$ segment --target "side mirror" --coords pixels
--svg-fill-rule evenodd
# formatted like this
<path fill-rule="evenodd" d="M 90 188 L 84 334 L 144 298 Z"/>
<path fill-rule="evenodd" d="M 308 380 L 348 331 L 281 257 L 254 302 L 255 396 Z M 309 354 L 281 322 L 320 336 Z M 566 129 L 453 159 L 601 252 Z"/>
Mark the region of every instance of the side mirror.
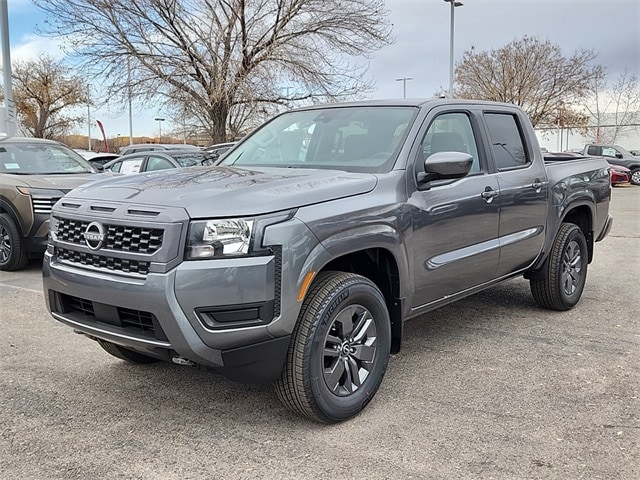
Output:
<path fill-rule="evenodd" d="M 418 183 L 422 184 L 439 179 L 452 179 L 464 177 L 470 172 L 473 162 L 473 157 L 466 153 L 449 151 L 451 152 L 439 152 L 429 156 L 424 163 L 424 172 L 418 173 Z"/>
<path fill-rule="evenodd" d="M 622 159 L 623 158 L 623 154 L 622 154 L 618 152 L 616 152 L 615 157 L 619 159 Z"/>

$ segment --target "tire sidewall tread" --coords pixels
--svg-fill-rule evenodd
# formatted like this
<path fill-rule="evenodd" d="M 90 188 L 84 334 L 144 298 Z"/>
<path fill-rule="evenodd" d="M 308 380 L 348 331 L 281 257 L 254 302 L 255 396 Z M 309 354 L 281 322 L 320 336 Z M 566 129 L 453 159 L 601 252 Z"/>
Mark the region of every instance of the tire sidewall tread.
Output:
<path fill-rule="evenodd" d="M 544 308 L 560 311 L 565 311 L 574 307 L 578 302 L 586 284 L 587 268 L 588 264 L 587 257 L 587 244 L 583 232 L 577 225 L 570 223 L 562 223 L 559 229 L 551 249 L 543 278 L 530 281 L 530 288 L 536 302 Z M 581 282 L 576 292 L 570 298 L 565 294 L 561 284 L 563 255 L 567 245 L 574 240 L 580 245 L 582 268 Z"/>
<path fill-rule="evenodd" d="M 389 316 L 384 298 L 376 286 L 370 280 L 355 274 L 340 272 L 321 272 L 314 281 L 303 303 L 289 348 L 286 364 L 280 379 L 276 383 L 276 393 L 287 407 L 307 418 L 323 423 L 333 423 L 351 418 L 359 413 L 374 396 L 382 380 L 388 363 L 391 337 Z M 339 397 L 329 393 L 323 379 L 321 366 L 318 362 L 317 349 L 323 347 L 320 343 L 331 324 L 335 313 L 345 307 L 354 299 L 358 299 L 360 304 L 367 303 L 366 308 L 373 310 L 372 315 L 383 315 L 382 321 L 375 323 L 378 330 L 378 341 L 376 355 L 381 355 L 364 384 L 354 394 L 347 397 Z"/>
<path fill-rule="evenodd" d="M 5 213 L 0 213 L 0 224 L 8 231 L 11 248 L 11 255 L 7 262 L 0 266 L 0 270 L 7 271 L 14 271 L 23 269 L 29 263 L 29 256 L 25 249 L 24 242 L 20 231 L 16 223 L 11 216 Z"/>

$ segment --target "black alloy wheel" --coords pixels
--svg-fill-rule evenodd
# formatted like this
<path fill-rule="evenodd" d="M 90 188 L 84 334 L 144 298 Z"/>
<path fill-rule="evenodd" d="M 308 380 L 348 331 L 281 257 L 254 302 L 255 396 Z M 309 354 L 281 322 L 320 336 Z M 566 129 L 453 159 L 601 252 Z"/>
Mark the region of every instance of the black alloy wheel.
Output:
<path fill-rule="evenodd" d="M 312 420 L 324 423 L 334 423 L 348 419 L 358 414 L 373 398 L 383 378 L 388 363 L 391 343 L 390 320 L 384 296 L 373 282 L 359 275 L 341 272 L 321 272 L 314 281 L 303 303 L 293 335 L 282 374 L 276 385 L 276 391 L 281 401 L 291 410 Z"/>

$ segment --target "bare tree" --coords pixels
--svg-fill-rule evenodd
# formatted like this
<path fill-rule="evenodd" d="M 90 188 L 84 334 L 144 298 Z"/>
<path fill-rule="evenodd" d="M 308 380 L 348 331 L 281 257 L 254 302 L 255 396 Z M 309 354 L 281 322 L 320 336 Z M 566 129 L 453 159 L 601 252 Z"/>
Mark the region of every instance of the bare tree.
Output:
<path fill-rule="evenodd" d="M 484 99 L 512 103 L 522 107 L 529 115 L 534 126 L 550 126 L 558 123 L 558 112 L 563 111 L 566 119 L 572 115 L 571 105 L 577 105 L 588 94 L 591 81 L 599 75 L 602 70 L 600 66 L 591 66 L 597 55 L 591 50 L 578 50 L 570 57 L 565 57 L 558 45 L 526 36 L 521 39 L 516 40 L 499 49 L 486 52 L 476 52 L 473 48 L 465 53 L 461 61 L 457 64 L 455 73 L 457 97 L 465 98 Z M 576 120 L 583 117 L 576 112 Z"/>
<path fill-rule="evenodd" d="M 371 87 L 364 77 L 365 67 L 351 64 L 353 58 L 362 58 L 391 41 L 384 0 L 33 0 L 50 16 L 49 33 L 70 38 L 73 51 L 112 82 L 114 91 L 126 91 L 127 87 L 146 94 L 162 95 L 174 102 L 187 102 L 216 142 L 225 140 L 228 117 L 235 106 L 246 102 L 276 104 L 296 100 L 310 100 L 346 97 L 365 91 Z M 296 96 L 286 97 L 278 87 L 292 83 L 296 85 Z"/>
<path fill-rule="evenodd" d="M 612 85 L 607 82 L 604 72 L 592 80 L 592 92 L 584 106 L 595 125 L 595 142 L 615 144 L 619 136 L 632 129 L 637 128 L 640 118 L 640 88 L 637 76 L 625 69 L 617 78 Z"/>
<path fill-rule="evenodd" d="M 32 137 L 57 139 L 69 132 L 71 128 L 84 120 L 81 116 L 75 116 L 67 112 L 78 106 L 87 103 L 86 84 L 81 77 L 67 73 L 68 69 L 59 61 L 42 54 L 37 60 L 20 62 L 15 62 L 13 69 L 14 97 L 18 119 L 24 132 Z"/>

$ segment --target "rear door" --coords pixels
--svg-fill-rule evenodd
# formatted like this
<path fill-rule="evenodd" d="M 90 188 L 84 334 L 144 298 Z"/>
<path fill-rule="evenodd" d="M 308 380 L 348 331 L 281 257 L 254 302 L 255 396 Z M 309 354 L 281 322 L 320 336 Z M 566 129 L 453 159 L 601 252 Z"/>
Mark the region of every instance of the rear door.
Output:
<path fill-rule="evenodd" d="M 497 275 L 502 276 L 527 267 L 537 258 L 544 244 L 549 191 L 545 165 L 540 152 L 528 139 L 535 135 L 527 119 L 518 110 L 496 109 L 484 109 L 483 117 L 492 159 L 496 170 L 499 190 L 500 220 L 499 224 L 500 254 Z"/>

